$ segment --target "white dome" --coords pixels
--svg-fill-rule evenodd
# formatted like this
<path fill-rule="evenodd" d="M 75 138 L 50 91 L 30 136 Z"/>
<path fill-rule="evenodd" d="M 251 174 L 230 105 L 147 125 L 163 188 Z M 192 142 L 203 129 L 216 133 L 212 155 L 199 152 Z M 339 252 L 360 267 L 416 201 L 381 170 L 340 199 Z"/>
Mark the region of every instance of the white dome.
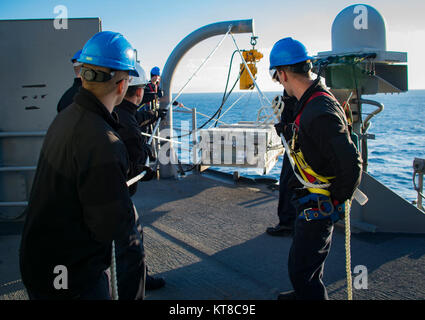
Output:
<path fill-rule="evenodd" d="M 386 29 L 384 19 L 376 9 L 368 5 L 362 4 L 355 4 L 357 5 L 352 5 L 342 10 L 335 19 L 332 26 L 332 51 L 335 53 L 345 53 L 374 50 L 386 51 Z"/>

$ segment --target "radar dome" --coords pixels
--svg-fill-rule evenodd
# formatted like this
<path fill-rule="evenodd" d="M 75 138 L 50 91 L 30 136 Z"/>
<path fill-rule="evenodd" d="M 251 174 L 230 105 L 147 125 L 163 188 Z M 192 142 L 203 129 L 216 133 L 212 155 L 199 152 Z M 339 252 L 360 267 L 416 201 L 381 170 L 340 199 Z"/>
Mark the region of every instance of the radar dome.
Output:
<path fill-rule="evenodd" d="M 345 53 L 374 50 L 386 51 L 386 28 L 384 19 L 376 9 L 368 5 L 362 4 L 357 4 L 355 5 L 351 5 L 340 12 L 335 19 L 332 26 L 332 51 L 335 53 Z"/>

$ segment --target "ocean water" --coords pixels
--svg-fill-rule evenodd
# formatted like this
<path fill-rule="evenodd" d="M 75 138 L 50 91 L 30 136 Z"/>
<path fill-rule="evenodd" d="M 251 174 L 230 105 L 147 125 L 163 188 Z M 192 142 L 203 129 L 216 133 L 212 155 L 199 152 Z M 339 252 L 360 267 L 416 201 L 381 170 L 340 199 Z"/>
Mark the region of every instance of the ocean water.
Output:
<path fill-rule="evenodd" d="M 368 134 L 375 134 L 375 140 L 369 140 L 368 144 L 369 156 L 368 173 L 395 192 L 407 200 L 412 201 L 417 198 L 417 194 L 413 187 L 413 161 L 415 157 L 425 158 L 425 90 L 412 90 L 406 93 L 396 94 L 380 94 L 367 96 L 363 98 L 374 100 L 384 104 L 384 110 L 372 119 Z M 257 92 L 250 92 L 240 92 L 232 93 L 223 108 L 223 112 L 235 102 L 238 98 L 243 97 L 220 119 L 226 123 L 235 123 L 241 121 L 256 121 L 257 112 L 261 105 Z M 187 93 L 180 96 L 178 101 L 191 108 L 196 107 L 198 112 L 208 115 L 213 115 L 222 102 L 223 93 Z M 213 167 L 213 169 L 228 172 L 239 171 L 243 176 L 258 177 L 260 172 L 250 169 L 231 168 L 221 167 Z M 282 162 L 281 157 L 274 168 L 264 177 L 279 178 Z M 191 114 L 174 113 L 174 124 L 177 128 L 182 120 L 191 120 Z M 363 105 L 363 119 L 377 107 Z M 280 92 L 264 92 L 271 101 Z M 198 127 L 209 118 L 197 115 Z M 204 128 L 209 128 L 209 124 Z"/>

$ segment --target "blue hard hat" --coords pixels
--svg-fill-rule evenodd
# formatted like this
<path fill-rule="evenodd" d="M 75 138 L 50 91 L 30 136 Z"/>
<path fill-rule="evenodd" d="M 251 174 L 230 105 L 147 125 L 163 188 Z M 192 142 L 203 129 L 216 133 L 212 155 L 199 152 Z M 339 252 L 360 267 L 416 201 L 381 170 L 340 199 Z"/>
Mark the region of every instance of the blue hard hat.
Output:
<path fill-rule="evenodd" d="M 160 68 L 158 67 L 153 67 L 150 72 L 151 74 L 151 76 L 160 76 Z"/>
<path fill-rule="evenodd" d="M 71 59 L 71 62 L 74 62 L 74 60 L 78 60 L 79 56 L 80 57 L 82 51 L 81 49 L 77 51 Z"/>
<path fill-rule="evenodd" d="M 110 68 L 116 70 L 129 71 L 129 76 L 139 76 L 139 75 L 135 67 L 136 61 L 136 54 L 130 43 L 126 40 L 122 34 L 116 32 L 104 31 L 96 34 L 90 39 L 87 42 L 83 48 L 80 56 L 77 61 L 83 63 Z"/>
<path fill-rule="evenodd" d="M 275 43 L 270 53 L 270 65 L 269 69 L 272 69 L 278 66 L 292 65 L 301 62 L 313 59 L 310 55 L 309 57 L 306 47 L 302 43 L 290 37 L 288 37 L 280 40 Z"/>

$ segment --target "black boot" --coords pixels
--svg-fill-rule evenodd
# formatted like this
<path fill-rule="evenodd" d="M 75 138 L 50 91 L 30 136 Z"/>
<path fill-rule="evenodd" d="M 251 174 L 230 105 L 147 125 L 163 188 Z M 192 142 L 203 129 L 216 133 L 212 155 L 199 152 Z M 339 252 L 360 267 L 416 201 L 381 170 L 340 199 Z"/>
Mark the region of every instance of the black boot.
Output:
<path fill-rule="evenodd" d="M 296 298 L 295 291 L 286 291 L 288 292 L 283 292 L 278 295 L 277 300 L 296 300 Z"/>
<path fill-rule="evenodd" d="M 278 224 L 278 225 L 274 227 L 270 227 L 266 229 L 267 234 L 274 236 L 287 236 L 291 235 L 293 230 L 293 226 L 292 225 L 290 226 L 282 224 Z"/>
<path fill-rule="evenodd" d="M 146 276 L 145 289 L 146 290 L 155 290 L 161 288 L 165 285 L 165 281 L 163 278 L 159 277 L 153 277 L 147 274 Z"/>

